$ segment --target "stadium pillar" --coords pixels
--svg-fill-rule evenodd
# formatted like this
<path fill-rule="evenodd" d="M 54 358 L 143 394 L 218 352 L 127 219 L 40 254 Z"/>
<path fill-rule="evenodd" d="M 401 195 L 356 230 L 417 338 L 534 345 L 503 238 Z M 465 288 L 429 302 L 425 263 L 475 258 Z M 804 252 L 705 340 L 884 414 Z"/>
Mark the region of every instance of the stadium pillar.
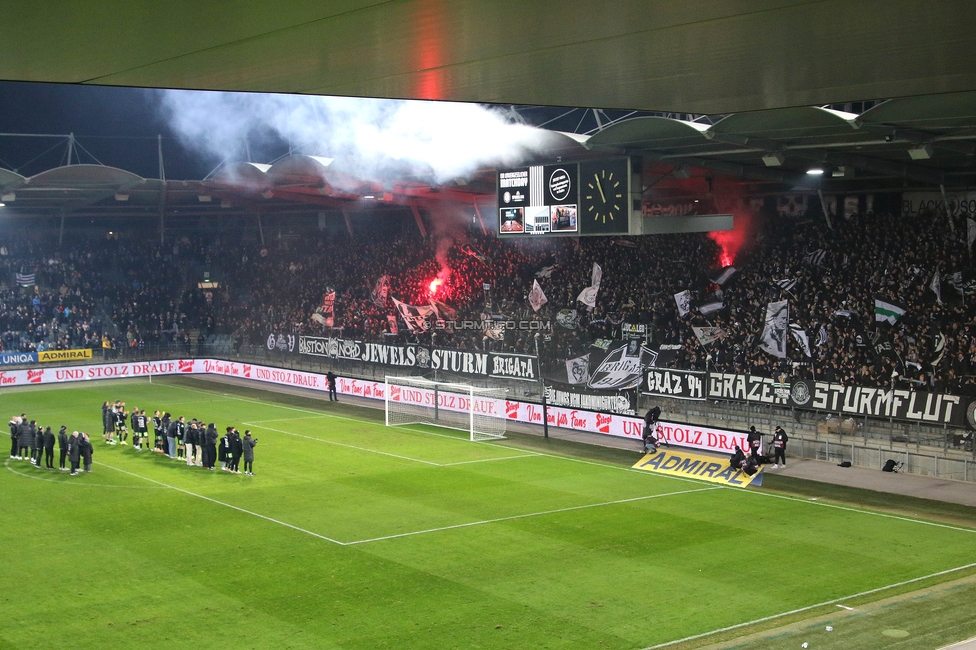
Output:
<path fill-rule="evenodd" d="M 479 207 L 476 200 L 474 203 L 474 209 L 481 228 L 483 234 L 487 236 L 487 230 Z"/>
<path fill-rule="evenodd" d="M 342 213 L 345 223 L 347 232 L 351 239 L 354 238 L 354 234 L 351 219 L 348 211 L 343 208 Z"/>
<path fill-rule="evenodd" d="M 59 240 L 58 244 L 60 249 L 62 244 L 63 238 L 65 218 L 65 211 L 62 209 L 60 212 L 60 221 Z"/>
<path fill-rule="evenodd" d="M 411 202 L 410 207 L 414 217 L 417 225 L 422 235 L 426 239 L 427 237 L 427 232 L 418 208 L 415 203 Z"/>
<path fill-rule="evenodd" d="M 543 426 L 544 438 L 548 439 L 549 435 L 547 400 L 544 380 L 541 381 L 542 391 L 541 395 L 542 403 L 542 412 Z"/>

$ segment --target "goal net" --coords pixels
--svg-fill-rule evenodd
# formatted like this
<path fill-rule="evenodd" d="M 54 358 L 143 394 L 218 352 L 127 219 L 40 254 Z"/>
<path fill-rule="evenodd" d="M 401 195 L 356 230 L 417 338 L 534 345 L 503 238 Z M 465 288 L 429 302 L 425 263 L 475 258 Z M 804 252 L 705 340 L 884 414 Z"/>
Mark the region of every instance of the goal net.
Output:
<path fill-rule="evenodd" d="M 505 407 L 506 388 L 484 388 L 465 384 L 433 381 L 417 377 L 386 376 L 385 398 L 386 426 L 398 426 L 412 424 L 425 424 L 467 431 L 471 441 L 481 441 L 505 438 L 507 422 Z"/>

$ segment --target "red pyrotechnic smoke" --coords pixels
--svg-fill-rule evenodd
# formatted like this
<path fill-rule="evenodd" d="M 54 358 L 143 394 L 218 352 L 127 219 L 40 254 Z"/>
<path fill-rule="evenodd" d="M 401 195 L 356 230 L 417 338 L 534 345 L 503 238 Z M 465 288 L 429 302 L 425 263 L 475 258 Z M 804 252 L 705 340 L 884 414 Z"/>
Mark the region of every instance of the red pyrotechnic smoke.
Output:
<path fill-rule="evenodd" d="M 738 214 L 734 216 L 734 226 L 733 230 L 727 231 L 718 231 L 710 232 L 706 235 L 720 246 L 719 261 L 719 266 L 724 267 L 733 265 L 738 252 L 746 241 L 749 235 L 749 220 L 746 216 Z"/>

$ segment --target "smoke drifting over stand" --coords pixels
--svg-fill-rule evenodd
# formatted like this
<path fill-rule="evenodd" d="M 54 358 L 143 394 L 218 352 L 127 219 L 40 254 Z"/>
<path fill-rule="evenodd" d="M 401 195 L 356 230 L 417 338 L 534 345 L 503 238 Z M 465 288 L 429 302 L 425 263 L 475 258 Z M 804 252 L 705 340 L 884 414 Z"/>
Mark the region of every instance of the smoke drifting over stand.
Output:
<path fill-rule="evenodd" d="M 514 164 L 541 146 L 540 130 L 528 126 L 509 123 L 499 111 L 479 105 L 426 101 L 168 90 L 158 92 L 162 114 L 187 148 L 213 156 L 219 161 L 244 159 L 242 144 L 247 137 L 252 154 L 253 162 L 265 162 L 281 153 L 282 146 L 295 152 L 334 158 L 337 167 L 364 180 L 382 180 L 394 174 L 436 184 L 463 177 L 482 167 Z"/>

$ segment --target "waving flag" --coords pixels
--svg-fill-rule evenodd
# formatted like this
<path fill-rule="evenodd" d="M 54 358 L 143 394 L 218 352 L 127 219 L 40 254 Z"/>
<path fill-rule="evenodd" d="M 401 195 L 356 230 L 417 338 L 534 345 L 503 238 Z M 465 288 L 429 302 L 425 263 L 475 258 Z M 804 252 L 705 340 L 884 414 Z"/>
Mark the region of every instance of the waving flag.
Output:
<path fill-rule="evenodd" d="M 767 304 L 764 328 L 759 345 L 760 349 L 778 358 L 785 358 L 787 353 L 787 334 L 789 318 L 788 300 L 772 302 Z"/>
<path fill-rule="evenodd" d="M 23 273 L 16 273 L 16 284 L 22 287 L 26 287 L 35 285 L 35 273 L 31 273 L 27 274 Z"/>
<path fill-rule="evenodd" d="M 425 332 L 429 327 L 428 318 L 436 312 L 433 306 L 420 306 L 410 305 L 399 301 L 395 298 L 391 297 L 399 313 L 411 332 Z"/>
<path fill-rule="evenodd" d="M 898 319 L 906 313 L 906 310 L 893 303 L 879 299 L 875 299 L 875 310 L 876 322 L 887 322 L 894 325 Z"/>
<path fill-rule="evenodd" d="M 532 288 L 529 293 L 528 298 L 530 304 L 533 310 L 537 312 L 542 306 L 548 302 L 548 300 L 537 280 L 534 280 Z"/>
<path fill-rule="evenodd" d="M 789 326 L 790 328 L 790 333 L 800 346 L 804 353 L 808 357 L 812 357 L 808 335 L 799 325 L 791 323 Z"/>
<path fill-rule="evenodd" d="M 690 290 L 684 290 L 684 291 L 674 294 L 674 299 L 676 303 L 677 309 L 680 317 L 683 317 L 691 311 L 691 295 Z"/>
<path fill-rule="evenodd" d="M 804 256 L 804 262 L 810 264 L 814 266 L 821 266 L 823 263 L 827 252 L 823 249 L 818 249 Z"/>
<path fill-rule="evenodd" d="M 385 307 L 388 298 L 389 288 L 389 283 L 390 279 L 388 275 L 382 275 L 377 280 L 371 293 L 371 299 L 374 304 L 379 307 Z"/>
<path fill-rule="evenodd" d="M 335 289 L 324 294 L 322 306 L 315 310 L 311 317 L 312 320 L 321 324 L 327 327 L 334 327 L 334 305 L 336 297 Z"/>

